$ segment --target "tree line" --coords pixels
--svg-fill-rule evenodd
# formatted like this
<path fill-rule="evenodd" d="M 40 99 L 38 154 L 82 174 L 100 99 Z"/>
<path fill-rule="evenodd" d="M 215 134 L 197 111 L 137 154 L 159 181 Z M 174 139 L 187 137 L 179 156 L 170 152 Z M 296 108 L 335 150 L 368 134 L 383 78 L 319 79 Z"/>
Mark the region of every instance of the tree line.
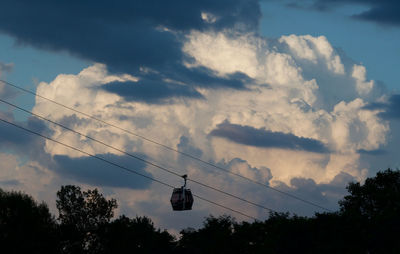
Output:
<path fill-rule="evenodd" d="M 116 199 L 106 199 L 97 189 L 82 191 L 80 187 L 71 185 L 63 186 L 57 193 L 56 207 L 60 213 L 57 218 L 50 213 L 47 204 L 35 201 L 30 195 L 19 192 L 0 190 L 0 248 L 6 253 L 176 253 L 180 254 L 189 253 L 193 254 L 202 253 L 400 253 L 400 171 L 388 169 L 377 173 L 375 177 L 367 178 L 363 185 L 357 182 L 349 183 L 347 189 L 349 193 L 339 202 L 340 210 L 336 212 L 318 213 L 311 217 L 305 217 L 283 213 L 271 213 L 266 221 L 236 222 L 234 218 L 226 215 L 218 217 L 210 216 L 204 219 L 202 227 L 198 229 L 187 228 L 180 231 L 180 237 L 176 238 L 168 232 L 155 227 L 153 222 L 147 216 L 128 217 L 124 215 L 114 219 L 114 210 L 117 206 Z"/>

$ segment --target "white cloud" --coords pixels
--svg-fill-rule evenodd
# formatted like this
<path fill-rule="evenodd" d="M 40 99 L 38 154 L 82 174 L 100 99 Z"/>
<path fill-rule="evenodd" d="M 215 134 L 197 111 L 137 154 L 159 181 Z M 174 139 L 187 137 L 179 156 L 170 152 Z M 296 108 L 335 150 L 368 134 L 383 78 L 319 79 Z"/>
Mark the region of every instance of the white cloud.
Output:
<path fill-rule="evenodd" d="M 36 90 L 39 94 L 174 148 L 178 148 L 182 136 L 186 137 L 185 148 L 198 153 L 205 161 L 212 161 L 234 172 L 264 183 L 283 188 L 290 192 L 305 191 L 310 182 L 316 189 L 314 199 L 332 208 L 344 189 L 344 179 L 337 188 L 338 177 L 345 175 L 360 180 L 365 179 L 369 169 L 360 160 L 359 150 L 377 150 L 386 144 L 390 125 L 378 118 L 377 111 L 368 111 L 363 109 L 367 102 L 378 99 L 382 94 L 375 91 L 375 82 L 367 80 L 365 66 L 344 63 L 325 37 L 299 36 L 291 35 L 275 40 L 258 37 L 251 34 L 240 36 L 230 33 L 210 33 L 193 32 L 188 36 L 183 48 L 184 52 L 194 59 L 186 66 L 205 66 L 224 78 L 235 72 L 243 72 L 254 80 L 243 90 L 227 89 L 197 88 L 205 100 L 186 100 L 182 103 L 168 104 L 147 104 L 142 102 L 124 101 L 121 97 L 101 89 L 102 84 L 113 81 L 138 81 L 138 78 L 127 75 L 110 75 L 105 65 L 96 64 L 85 69 L 76 75 L 61 74 L 50 83 L 41 82 Z M 301 206 L 293 200 L 287 199 L 276 193 L 271 193 L 248 182 L 195 162 L 111 127 L 75 114 L 37 97 L 34 112 L 54 120 L 118 148 L 145 154 L 152 161 L 203 182 L 281 211 Z M 180 229 L 194 219 L 190 214 L 180 215 L 170 214 L 169 191 L 155 183 L 145 190 L 112 189 L 111 196 L 117 197 L 120 203 L 120 213 L 147 214 L 162 227 Z M 238 144 L 222 138 L 207 135 L 224 121 L 239 125 L 311 139 L 324 145 L 330 151 L 321 153 L 284 149 L 275 147 L 263 148 Z M 56 127 L 48 125 L 54 131 L 53 138 L 92 153 L 119 153 Z M 254 216 L 265 216 L 264 212 L 191 183 L 190 187 L 198 194 L 249 213 Z M 218 214 L 227 212 L 196 199 L 195 207 L 197 224 L 210 213 Z M 83 155 L 51 142 L 46 142 L 45 150 L 52 155 L 66 155 L 77 158 Z M 180 179 L 154 168 L 148 167 L 148 171 L 155 177 L 176 186 L 181 184 Z M 316 209 L 308 207 L 295 212 L 307 214 Z M 308 178 L 313 180 L 305 181 L 296 179 Z"/>
<path fill-rule="evenodd" d="M 38 93 L 64 104 L 74 106 L 79 110 L 99 117 L 122 127 L 149 137 L 172 147 L 176 147 L 182 135 L 189 137 L 195 146 L 203 150 L 203 159 L 216 161 L 243 158 L 256 167 L 266 166 L 271 169 L 273 180 L 282 181 L 289 184 L 292 177 L 310 177 L 318 183 L 331 181 L 341 171 L 347 172 L 357 177 L 363 176 L 362 169 L 349 169 L 337 161 L 333 155 L 277 149 L 256 148 L 237 144 L 218 138 L 208 138 L 208 133 L 225 120 L 235 124 L 261 128 L 275 132 L 290 133 L 296 136 L 318 140 L 324 144 L 335 154 L 340 154 L 357 166 L 357 150 L 362 149 L 368 150 L 377 149 L 386 143 L 387 124 L 379 120 L 375 112 L 362 110 L 367 99 L 363 97 L 373 85 L 373 81 L 366 81 L 365 67 L 355 64 L 351 70 L 345 70 L 340 57 L 329 43 L 325 37 L 299 36 L 284 36 L 274 42 L 251 35 L 238 36 L 233 34 L 192 32 L 188 37 L 183 49 L 185 53 L 193 57 L 195 66 L 204 66 L 223 76 L 239 71 L 248 75 L 254 79 L 254 83 L 248 84 L 249 90 L 212 90 L 204 89 L 200 91 L 206 99 L 189 101 L 185 104 L 159 105 L 123 101 L 118 95 L 105 92 L 98 86 L 111 81 L 138 80 L 133 77 L 109 75 L 104 65 L 95 65 L 84 70 L 77 75 L 59 75 L 51 84 L 41 83 L 38 87 Z M 154 158 L 166 158 L 170 155 L 162 149 L 146 144 L 127 134 L 94 121 L 77 119 L 68 121 L 71 127 L 120 148 L 143 152 Z M 94 153 L 116 152 L 56 128 L 54 138 Z M 63 120 L 74 113 L 56 107 L 38 99 L 34 111 L 57 121 Z M 343 101 L 337 99 L 335 94 L 331 95 L 321 88 L 335 83 L 338 75 L 344 81 L 347 87 L 342 87 Z M 47 141 L 46 150 L 53 154 L 66 154 L 70 156 L 82 156 Z M 324 104 L 325 99 L 333 98 L 337 101 L 332 108 Z M 325 76 L 311 76 L 320 69 Z M 309 65 L 313 65 L 313 72 L 309 72 Z M 369 88 L 360 90 L 360 85 Z M 336 170 L 327 170 L 338 165 Z M 285 50 L 285 45 L 289 46 L 289 51 Z"/>
<path fill-rule="evenodd" d="M 325 36 L 314 37 L 309 35 L 299 36 L 293 35 L 288 36 L 282 36 L 279 40 L 280 43 L 286 43 L 289 47 L 290 50 L 296 58 L 305 59 L 310 61 L 315 64 L 320 62 L 324 64 L 331 71 L 336 74 L 345 74 L 344 66 L 341 61 L 340 57 L 336 54 L 333 48 Z"/>
<path fill-rule="evenodd" d="M 214 15 L 210 13 L 206 12 L 202 12 L 201 14 L 201 18 L 206 22 L 211 24 L 216 22 L 217 21 L 217 17 Z"/>
<path fill-rule="evenodd" d="M 358 65 L 355 64 L 353 67 L 352 76 L 356 81 L 356 88 L 359 95 L 364 96 L 369 94 L 373 88 L 374 86 L 374 82 L 373 80 L 367 81 L 366 78 L 366 69 L 364 66 Z"/>
<path fill-rule="evenodd" d="M 239 71 L 245 73 L 251 77 L 255 77 L 258 73 L 257 66 L 258 68 L 257 59 L 257 46 L 252 44 L 263 43 L 259 40 L 250 36 L 243 37 L 236 40 L 229 39 L 225 34 L 219 33 L 208 33 L 194 32 L 188 36 L 188 42 L 184 44 L 183 51 L 196 59 L 196 64 L 206 66 L 214 70 L 221 75 L 222 75 Z M 249 39 L 253 41 L 253 43 L 248 43 Z"/>
<path fill-rule="evenodd" d="M 24 162 L 21 159 L 18 155 L 5 153 L 0 153 L 0 160 L 2 163 L 2 167 L 0 171 L 0 187 L 7 190 L 21 190 L 34 196 L 34 198 L 40 201 L 45 200 L 50 200 L 54 201 L 54 197 L 56 190 L 52 183 L 54 179 L 54 173 L 40 165 L 39 163 L 34 161 Z"/>
<path fill-rule="evenodd" d="M 364 103 L 363 100 L 358 98 L 348 103 L 341 102 L 335 106 L 333 113 L 334 119 L 332 129 L 332 137 L 336 144 L 336 149 L 344 153 L 356 151 L 360 149 L 369 150 L 373 150 L 378 149 L 381 145 L 386 143 L 386 134 L 388 131 L 388 125 L 375 115 L 377 113 L 366 110 L 363 110 Z"/>
<path fill-rule="evenodd" d="M 50 84 L 43 82 L 38 85 L 37 93 L 45 97 L 75 108 L 80 111 L 89 113 L 95 116 L 102 116 L 114 120 L 130 109 L 122 108 L 112 106 L 118 103 L 119 97 L 105 92 L 98 87 L 104 83 L 115 81 L 136 81 L 137 79 L 128 75 L 115 76 L 108 75 L 105 65 L 97 64 L 81 71 L 78 75 L 67 75 L 61 74 Z M 74 112 L 62 107 L 53 104 L 49 105 L 49 102 L 38 97 L 33 111 L 39 114 L 47 117 L 53 120 L 66 122 L 66 125 L 74 128 L 75 130 L 109 142 L 108 144 L 118 146 L 124 144 L 124 136 L 114 130 L 110 132 L 108 129 L 98 122 L 85 120 Z M 100 153 L 115 152 L 101 146 L 94 145 L 87 140 L 72 133 L 64 131 L 61 127 L 51 126 L 54 130 L 53 138 L 58 140 L 85 150 L 91 153 Z M 46 141 L 46 150 L 52 154 L 66 154 L 73 157 L 84 156 L 81 153 L 74 151 L 50 141 Z"/>
<path fill-rule="evenodd" d="M 186 53 L 194 57 L 198 64 L 206 66 L 224 75 L 240 70 L 255 79 L 257 84 L 252 86 L 253 91 L 237 92 L 223 92 L 216 107 L 219 111 L 213 117 L 212 128 L 225 119 L 232 123 L 288 133 L 321 141 L 331 148 L 333 154 L 337 153 L 345 163 L 340 163 L 337 156 L 330 156 L 329 162 L 320 164 L 326 156 L 307 153 L 278 150 L 275 154 L 272 149 L 268 150 L 233 144 L 219 139 L 215 141 L 213 146 L 220 158 L 228 157 L 232 158 L 246 154 L 246 159 L 256 166 L 265 165 L 271 168 L 274 179 L 287 182 L 294 176 L 310 177 L 318 182 L 328 182 L 342 171 L 350 173 L 360 179 L 365 175 L 363 169 L 348 165 L 358 165 L 357 149 L 374 150 L 385 144 L 388 125 L 377 117 L 376 112 L 362 110 L 366 100 L 377 99 L 369 94 L 374 86 L 374 81 L 367 81 L 365 67 L 357 65 L 347 71 L 339 56 L 323 35 L 319 37 L 290 35 L 281 37 L 277 42 L 266 41 L 260 43 L 260 39 L 248 35 L 237 38 L 223 34 L 200 34 L 195 32 L 185 46 Z M 241 58 L 235 58 L 233 62 L 243 60 L 240 65 L 224 69 L 227 59 L 218 54 L 201 54 L 207 50 L 211 52 L 221 48 L 225 51 L 223 55 L 240 54 Z M 261 152 L 267 156 L 260 156 Z M 289 51 L 284 48 L 288 45 Z M 229 47 L 224 45 L 237 45 Z M 223 103 L 223 109 L 219 109 Z M 337 169 L 332 171 L 333 166 Z"/>

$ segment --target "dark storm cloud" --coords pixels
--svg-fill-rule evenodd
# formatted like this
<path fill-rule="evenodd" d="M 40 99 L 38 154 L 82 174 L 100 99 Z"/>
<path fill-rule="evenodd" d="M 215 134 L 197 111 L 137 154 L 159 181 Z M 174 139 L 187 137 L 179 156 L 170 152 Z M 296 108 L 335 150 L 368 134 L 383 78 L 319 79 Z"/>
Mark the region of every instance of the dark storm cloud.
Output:
<path fill-rule="evenodd" d="M 245 74 L 241 72 L 237 72 L 229 74 L 225 77 L 219 77 L 211 70 L 207 68 L 203 67 L 190 68 L 189 69 L 182 66 L 176 68 L 172 72 L 172 69 L 169 74 L 171 78 L 190 84 L 194 86 L 210 88 L 217 88 L 226 87 L 238 89 L 245 89 L 245 84 L 254 81 Z"/>
<path fill-rule="evenodd" d="M 396 119 L 400 120 L 400 94 L 395 94 L 397 95 L 392 95 L 386 103 L 377 102 L 368 104 L 368 105 L 364 107 L 364 109 L 371 110 L 381 110 L 383 111 L 378 114 L 381 118 L 388 120 L 392 119 Z"/>
<path fill-rule="evenodd" d="M 20 0 L 4 0 L 2 4 L 2 11 L 0 15 L 0 32 L 7 34 L 15 38 L 20 45 L 29 45 L 46 50 L 59 51 L 66 51 L 75 56 L 92 61 L 106 64 L 109 70 L 114 73 L 129 73 L 141 78 L 150 88 L 134 88 L 135 92 L 150 93 L 133 99 L 148 99 L 153 102 L 158 102 L 168 97 L 199 97 L 198 93 L 192 88 L 174 86 L 164 82 L 163 84 L 148 80 L 161 80 L 166 77 L 187 84 L 212 88 L 227 87 L 242 89 L 245 76 L 238 73 L 226 78 L 219 78 L 213 73 L 203 68 L 188 68 L 183 65 L 183 61 L 191 61 L 182 51 L 182 47 L 185 36 L 191 29 L 204 30 L 209 29 L 218 30 L 228 28 L 257 31 L 259 21 L 261 14 L 258 0 L 176 0 L 172 1 L 158 0 L 80 1 L 68 0 L 55 1 L 45 0 L 40 1 Z M 215 22 L 209 22 L 202 19 L 202 13 L 208 13 L 216 17 Z M 151 70 L 153 77 L 144 76 L 141 67 Z M 122 86 L 114 85 L 112 89 L 117 93 Z M 152 92 L 155 87 L 159 92 Z"/>
<path fill-rule="evenodd" d="M 111 165 L 92 157 L 71 158 L 67 156 L 59 155 L 55 155 L 54 159 L 56 163 L 55 172 L 61 175 L 80 182 L 85 183 L 102 186 L 119 187 L 134 189 L 146 189 L 152 181 L 141 176 L 126 171 L 118 167 Z M 121 156 L 110 154 L 102 154 L 97 156 L 147 176 L 151 178 L 151 174 L 145 171 L 146 164 L 127 156 Z"/>
<path fill-rule="evenodd" d="M 41 139 L 36 135 L 32 134 L 14 126 L 7 123 L 3 121 L 0 121 L 0 147 L 3 148 L 10 149 L 10 148 L 19 150 L 28 147 L 34 146 L 38 139 Z M 0 118 L 12 123 L 23 127 L 39 133 L 42 133 L 48 130 L 44 123 L 34 118 L 30 118 L 24 122 L 20 122 L 16 121 L 11 114 L 4 114 L 4 113 L 0 115 Z"/>
<path fill-rule="evenodd" d="M 251 146 L 262 147 L 269 147 L 287 149 L 308 151 L 309 152 L 323 153 L 327 153 L 328 149 L 324 145 L 323 143 L 317 140 L 313 139 L 300 137 L 290 134 L 279 132 L 274 132 L 263 129 L 257 129 L 253 127 L 249 126 L 244 126 L 240 125 L 232 124 L 228 122 L 224 122 L 216 127 L 218 128 L 211 131 L 210 135 L 225 138 L 232 141 L 237 143 Z"/>
<path fill-rule="evenodd" d="M 33 136 L 28 134 L 29 133 L 23 133 L 23 131 L 12 126 L 2 121 L 0 121 L 0 143 L 3 148 L 8 146 L 21 145 L 30 143 L 34 137 Z"/>
<path fill-rule="evenodd" d="M 221 88 L 245 89 L 245 82 L 252 82 L 252 79 L 243 73 L 237 72 L 229 75 L 225 78 L 216 76 L 211 70 L 201 67 L 189 69 L 177 66 L 174 70 L 165 70 L 164 74 L 153 73 L 140 76 L 140 80 L 137 82 L 122 82 L 116 81 L 105 84 L 101 87 L 106 91 L 117 94 L 128 101 L 137 101 L 156 104 L 171 103 L 173 98 L 195 98 L 200 99 L 204 97 L 196 90 L 196 87 L 204 87 L 217 89 Z M 179 81 L 172 81 L 171 78 Z M 164 81 L 169 79 L 169 81 Z"/>
<path fill-rule="evenodd" d="M 307 5 L 309 7 L 323 11 L 329 10 L 341 5 L 353 4 L 357 4 L 365 6 L 370 9 L 353 16 L 354 18 L 369 21 L 375 22 L 384 25 L 393 25 L 400 26 L 400 2 L 396 0 L 381 0 L 379 1 L 375 0 L 314 0 L 312 5 Z M 303 3 L 297 1 L 291 3 L 290 6 L 302 7 L 306 7 L 306 5 Z"/>
<path fill-rule="evenodd" d="M 181 85 L 173 83 L 169 83 L 157 80 L 141 80 L 137 82 L 115 82 L 107 83 L 101 87 L 109 92 L 117 94 L 122 97 L 127 101 L 138 101 L 142 102 L 158 104 L 169 103 L 171 98 L 180 98 L 184 97 L 197 98 L 202 98 L 202 95 L 198 91 L 191 87 L 185 85 Z"/>
<path fill-rule="evenodd" d="M 169 64 L 176 64 L 182 59 L 181 42 L 178 37 L 191 29 L 221 29 L 235 26 L 239 24 L 244 28 L 255 30 L 261 15 L 258 0 L 205 0 L 201 1 L 179 0 L 172 1 L 156 0 L 83 1 L 71 0 L 54 1 L 46 0 L 38 1 L 22 0 L 4 0 L 2 4 L 2 11 L 0 17 L 0 31 L 16 38 L 19 43 L 32 45 L 40 48 L 54 50 L 64 50 L 83 58 L 106 64 L 117 71 L 133 73 L 140 66 L 155 68 Z M 215 23 L 210 24 L 201 18 L 201 12 L 208 12 L 218 17 Z M 175 32 L 164 31 L 165 27 Z"/>
<path fill-rule="evenodd" d="M 361 149 L 357 151 L 358 153 L 367 155 L 371 155 L 376 156 L 383 155 L 387 154 L 387 151 L 382 149 L 368 150 Z"/>

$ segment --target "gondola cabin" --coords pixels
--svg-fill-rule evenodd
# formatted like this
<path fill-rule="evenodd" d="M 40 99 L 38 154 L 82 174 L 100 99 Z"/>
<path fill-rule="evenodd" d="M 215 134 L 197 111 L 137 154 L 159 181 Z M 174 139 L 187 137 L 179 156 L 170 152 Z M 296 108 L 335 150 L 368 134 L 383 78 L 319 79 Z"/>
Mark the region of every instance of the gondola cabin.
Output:
<path fill-rule="evenodd" d="M 183 175 L 185 176 L 181 176 L 184 178 L 185 182 L 184 186 L 183 186 L 179 188 L 174 188 L 171 197 L 170 201 L 173 209 L 175 211 L 191 210 L 192 209 L 193 201 L 193 196 L 191 192 L 191 190 L 186 188 L 186 181 L 187 175 Z"/>

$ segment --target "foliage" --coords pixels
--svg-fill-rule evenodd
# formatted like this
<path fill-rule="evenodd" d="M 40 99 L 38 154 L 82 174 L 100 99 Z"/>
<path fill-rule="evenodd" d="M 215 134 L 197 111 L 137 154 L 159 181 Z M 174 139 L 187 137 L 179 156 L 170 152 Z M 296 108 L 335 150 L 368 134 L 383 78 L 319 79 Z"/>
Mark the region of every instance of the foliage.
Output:
<path fill-rule="evenodd" d="M 360 243 L 367 245 L 370 252 L 377 253 L 400 253 L 400 243 L 398 239 L 400 232 L 400 171 L 388 169 L 377 173 L 376 177 L 371 178 L 367 178 L 364 184 L 356 183 L 350 183 L 347 188 L 350 195 L 345 196 L 343 200 L 339 202 L 343 216 L 352 222 L 353 226 L 359 229 L 357 233 L 361 236 Z"/>
<path fill-rule="evenodd" d="M 360 216 L 369 218 L 396 217 L 400 214 L 400 171 L 394 171 L 388 168 L 386 171 L 378 172 L 375 178 L 367 178 L 364 184 L 356 183 L 350 183 L 347 188 L 350 195 L 345 196 L 343 200 L 339 202 L 342 212 L 354 216 Z"/>
<path fill-rule="evenodd" d="M 400 243 L 397 238 L 400 234 L 400 221 L 399 217 L 400 205 L 400 171 L 388 170 L 380 172 L 374 177 L 366 179 L 365 183 L 350 183 L 347 188 L 350 193 L 339 202 L 341 211 L 330 213 L 318 213 L 311 217 L 302 217 L 285 213 L 271 213 L 266 221 L 242 222 L 238 223 L 231 216 L 211 217 L 205 218 L 202 228 L 196 229 L 189 228 L 181 231 L 181 237 L 177 240 L 166 231 L 156 229 L 151 219 L 145 216 L 131 219 L 123 215 L 112 221 L 113 211 L 117 206 L 115 199 L 108 200 L 96 190 L 81 191 L 78 186 L 63 186 L 57 194 L 58 198 L 56 204 L 59 211 L 58 222 L 52 217 L 45 203 L 38 204 L 28 195 L 16 192 L 7 192 L 0 190 L 0 242 L 3 248 L 10 253 L 28 252 L 33 253 L 186 253 L 194 254 L 199 253 L 361 253 L 400 253 Z"/>
<path fill-rule="evenodd" d="M 111 222 L 104 238 L 106 241 L 106 253 L 126 253 L 130 252 L 139 253 L 172 253 L 175 245 L 173 237 L 166 231 L 156 230 L 152 221 L 147 217 L 138 217 L 131 219 L 125 216 L 122 216 L 112 222 Z"/>
<path fill-rule="evenodd" d="M 113 211 L 117 206 L 116 199 L 106 200 L 103 195 L 99 193 L 97 189 L 93 190 L 83 191 L 77 186 L 68 185 L 66 186 L 62 186 L 60 191 L 57 192 L 58 201 L 57 199 L 56 205 L 59 211 L 59 218 L 62 235 L 62 251 L 65 253 L 100 253 L 104 248 L 104 247 L 100 238 L 101 231 L 106 227 L 113 215 Z"/>
<path fill-rule="evenodd" d="M 231 240 L 235 223 L 234 219 L 229 216 L 222 216 L 218 218 L 211 216 L 205 219 L 205 221 L 202 228 L 196 231 L 191 229 L 181 231 L 182 236 L 179 243 L 181 248 L 184 253 L 219 253 L 223 252 L 229 253 L 233 251 L 231 243 Z"/>
<path fill-rule="evenodd" d="M 34 199 L 26 194 L 18 192 L 7 192 L 0 189 L 0 243 L 3 250 L 7 250 L 6 253 L 54 253 L 57 247 L 56 242 L 56 224 L 54 219 L 45 203 L 38 204 Z"/>
<path fill-rule="evenodd" d="M 239 253 L 400 253 L 400 245 L 397 239 L 400 234 L 399 212 L 400 208 L 400 171 L 389 170 L 377 173 L 376 177 L 366 179 L 365 184 L 355 183 L 350 183 L 347 188 L 350 193 L 339 203 L 342 209 L 338 212 L 316 214 L 312 218 L 292 216 L 288 213 L 271 213 L 269 219 L 263 222 L 257 221 L 250 223 L 246 222 L 238 223 L 228 216 L 217 218 L 212 217 L 206 218 L 203 228 L 196 230 L 192 229 L 182 230 L 179 243 L 182 253 L 218 253 L 222 252 Z"/>
<path fill-rule="evenodd" d="M 108 223 L 113 216 L 113 211 L 117 206 L 116 199 L 106 200 L 103 195 L 99 193 L 97 189 L 82 192 L 80 187 L 69 185 L 67 186 L 62 186 L 60 191 L 57 192 L 58 201 L 57 199 L 56 204 L 59 211 L 59 219 L 62 225 L 73 225 L 80 231 L 85 231 L 96 228 L 104 224 Z"/>

